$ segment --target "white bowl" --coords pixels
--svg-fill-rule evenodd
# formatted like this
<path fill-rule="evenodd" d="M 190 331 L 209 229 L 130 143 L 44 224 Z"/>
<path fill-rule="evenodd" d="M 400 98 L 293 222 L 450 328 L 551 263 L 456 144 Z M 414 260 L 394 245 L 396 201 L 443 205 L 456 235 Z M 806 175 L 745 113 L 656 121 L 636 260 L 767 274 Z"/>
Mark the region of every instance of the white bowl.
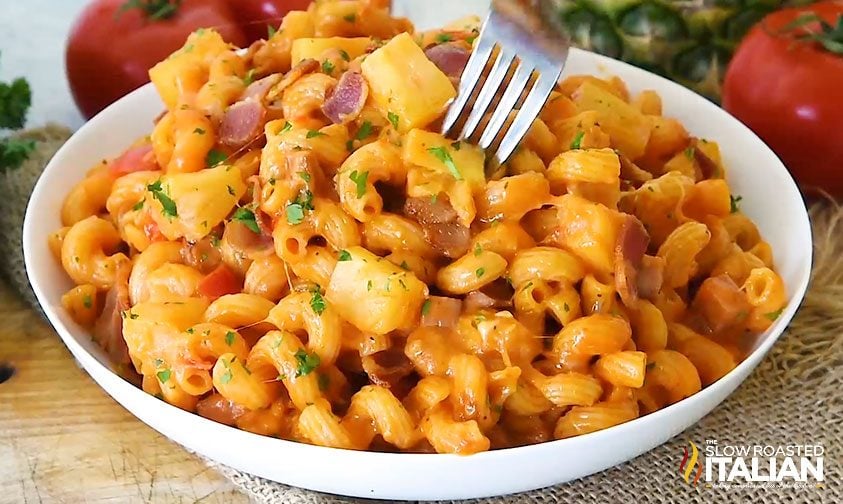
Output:
<path fill-rule="evenodd" d="M 619 75 L 634 92 L 653 88 L 663 97 L 665 115 L 680 119 L 693 135 L 719 141 L 730 183 L 743 198 L 741 207 L 757 224 L 774 251 L 777 269 L 788 288 L 789 302 L 780 317 L 760 339 L 753 353 L 725 377 L 693 396 L 664 409 L 616 427 L 583 436 L 529 446 L 481 453 L 469 456 L 359 452 L 313 446 L 256 435 L 232 428 L 170 406 L 124 381 L 111 371 L 106 355 L 92 341 L 88 332 L 73 322 L 60 306 L 60 297 L 72 284 L 48 249 L 46 236 L 60 227 L 59 212 L 64 195 L 96 161 L 118 155 L 135 139 L 148 133 L 163 107 L 152 85 L 145 86 L 115 103 L 80 129 L 55 156 L 42 175 L 29 202 L 23 233 L 26 268 L 33 288 L 47 316 L 69 349 L 91 376 L 113 398 L 141 420 L 169 438 L 202 455 L 245 472 L 290 485 L 341 495 L 389 499 L 457 499 L 500 495 L 539 488 L 579 478 L 624 462 L 659 445 L 698 421 L 734 391 L 764 357 L 796 312 L 808 285 L 812 253 L 812 240 L 807 212 L 796 185 L 780 161 L 749 129 L 712 103 L 677 84 L 627 64 L 587 52 L 572 49 L 565 74 Z"/>

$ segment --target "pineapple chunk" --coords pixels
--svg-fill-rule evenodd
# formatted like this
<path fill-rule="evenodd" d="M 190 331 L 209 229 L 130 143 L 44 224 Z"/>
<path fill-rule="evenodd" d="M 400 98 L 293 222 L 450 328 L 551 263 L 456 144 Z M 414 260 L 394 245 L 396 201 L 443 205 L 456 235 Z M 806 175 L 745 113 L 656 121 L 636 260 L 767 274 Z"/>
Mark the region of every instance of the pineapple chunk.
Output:
<path fill-rule="evenodd" d="M 622 151 L 628 157 L 633 160 L 640 158 L 645 152 L 651 131 L 650 121 L 637 109 L 609 91 L 589 81 L 585 81 L 573 94 L 572 98 L 579 112 L 583 112 L 591 110 L 598 112 L 600 127 L 611 136 L 612 146 Z"/>
<path fill-rule="evenodd" d="M 208 70 L 213 60 L 229 48 L 219 33 L 211 29 L 200 29 L 190 35 L 183 47 L 164 60 L 155 65 L 149 72 L 150 78 L 168 109 L 173 110 L 178 106 L 180 92 L 197 92 L 204 85 Z"/>
<path fill-rule="evenodd" d="M 329 38 L 301 38 L 293 41 L 292 48 L 292 65 L 294 66 L 305 59 L 311 59 L 320 60 L 325 52 L 330 49 L 335 49 L 343 51 L 348 55 L 351 60 L 365 54 L 367 48 L 373 44 L 373 40 L 368 37 L 347 38 L 341 37 L 331 37 Z"/>
<path fill-rule="evenodd" d="M 448 103 L 456 97 L 456 90 L 448 77 L 433 63 L 428 59 L 422 50 L 407 33 L 402 33 L 366 58 L 362 64 L 362 72 L 370 87 L 370 95 L 385 117 L 390 114 L 397 118 L 398 132 L 405 133 L 415 128 L 422 128 L 434 121 L 443 113 Z"/>
<path fill-rule="evenodd" d="M 405 164 L 423 167 L 441 174 L 449 175 L 456 177 L 448 163 L 441 160 L 434 152 L 443 153 L 438 156 L 449 156 L 460 178 L 466 180 L 474 192 L 478 192 L 484 190 L 486 182 L 484 169 L 485 157 L 483 150 L 476 146 L 465 142 L 454 142 L 437 133 L 415 129 L 408 133 L 404 141 L 403 158 Z"/>
<path fill-rule="evenodd" d="M 202 170 L 198 172 L 165 175 L 152 186 L 156 189 L 145 196 L 153 219 L 157 224 L 161 233 L 169 240 L 176 240 L 183 237 L 190 241 L 197 241 L 209 234 L 211 230 L 225 219 L 246 191 L 246 186 L 242 179 L 240 169 L 236 166 L 222 165 L 216 168 Z"/>

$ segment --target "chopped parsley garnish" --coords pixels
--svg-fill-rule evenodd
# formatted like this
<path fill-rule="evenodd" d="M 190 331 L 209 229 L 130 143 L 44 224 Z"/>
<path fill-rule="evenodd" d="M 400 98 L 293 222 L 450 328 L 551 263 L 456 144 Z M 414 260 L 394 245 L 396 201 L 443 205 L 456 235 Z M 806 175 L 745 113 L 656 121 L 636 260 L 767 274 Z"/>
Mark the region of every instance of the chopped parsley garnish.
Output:
<path fill-rule="evenodd" d="M 291 123 L 288 121 L 286 121 L 285 124 L 281 130 L 281 132 L 286 132 L 290 131 L 293 127 L 292 123 Z"/>
<path fill-rule="evenodd" d="M 403 260 L 400 265 L 401 268 L 406 271 L 410 271 L 411 268 L 410 267 L 406 261 L 407 260 Z"/>
<path fill-rule="evenodd" d="M 567 302 L 566 302 L 564 303 L 563 304 L 563 309 L 566 313 L 570 311 L 570 308 Z"/>
<path fill-rule="evenodd" d="M 737 213 L 740 209 L 740 203 L 742 200 L 742 196 L 739 195 L 737 196 L 730 195 L 731 214 L 732 213 Z"/>
<path fill-rule="evenodd" d="M 229 185 L 227 185 L 227 189 L 229 194 L 233 196 L 237 195 L 236 194 L 234 189 Z"/>
<path fill-rule="evenodd" d="M 362 198 L 366 193 L 366 188 L 369 172 L 367 171 L 359 173 L 355 170 L 349 175 L 349 179 L 353 181 L 356 185 L 356 194 L 358 199 Z"/>
<path fill-rule="evenodd" d="M 301 171 L 298 173 L 300 177 L 301 178 L 307 183 L 309 183 L 311 180 L 311 176 L 308 172 L 304 171 Z"/>
<path fill-rule="evenodd" d="M 355 137 L 356 140 L 363 140 L 367 138 L 371 135 L 372 131 L 372 123 L 366 119 L 361 125 Z"/>
<path fill-rule="evenodd" d="M 155 182 L 147 186 L 147 190 L 152 194 L 154 199 L 159 201 L 162 206 L 162 214 L 170 218 L 178 217 L 178 213 L 175 201 L 171 199 L 164 189 L 162 189 L 161 181 L 160 179 Z"/>
<path fill-rule="evenodd" d="M 343 17 L 344 20 L 350 23 L 354 23 L 356 20 L 356 14 L 352 13 L 353 14 L 348 14 L 344 16 Z"/>
<path fill-rule="evenodd" d="M 372 280 L 369 280 L 367 283 L 367 291 L 371 291 L 373 286 L 373 284 Z"/>
<path fill-rule="evenodd" d="M 421 315 L 424 316 L 429 314 L 432 306 L 432 302 L 430 299 L 426 299 L 423 304 L 421 310 Z"/>
<path fill-rule="evenodd" d="M 449 42 L 453 40 L 453 36 L 451 34 L 445 33 L 441 33 L 437 35 L 435 39 L 437 43 L 444 43 Z"/>
<path fill-rule="evenodd" d="M 338 261 L 341 262 L 351 261 L 352 258 L 350 253 L 346 250 L 341 250 L 338 257 Z"/>
<path fill-rule="evenodd" d="M 254 68 L 249 70 L 243 79 L 244 85 L 248 86 L 254 82 L 255 78 L 256 68 L 255 70 Z"/>
<path fill-rule="evenodd" d="M 480 243 L 477 243 L 475 246 L 474 251 L 474 255 L 478 257 L 483 254 L 483 249 Z"/>
<path fill-rule="evenodd" d="M 299 349 L 294 355 L 297 364 L 296 371 L 296 377 L 306 376 L 315 370 L 320 364 L 320 359 L 318 355 L 309 353 L 303 349 Z"/>
<path fill-rule="evenodd" d="M 481 267 L 482 268 L 478 268 L 475 273 L 476 273 L 477 278 L 478 278 L 482 277 L 485 273 L 485 268 Z"/>
<path fill-rule="evenodd" d="M 232 331 L 228 331 L 225 336 L 225 341 L 228 346 L 232 346 L 235 340 L 235 333 Z"/>
<path fill-rule="evenodd" d="M 86 309 L 88 309 L 92 308 L 93 304 L 93 303 L 92 299 L 90 295 L 87 294 L 83 296 L 83 304 Z"/>
<path fill-rule="evenodd" d="M 326 307 L 326 302 L 321 294 L 318 290 L 314 290 L 311 297 L 310 304 L 311 308 L 317 315 L 321 315 L 325 311 Z"/>
<path fill-rule="evenodd" d="M 463 178 L 460 172 L 456 166 L 449 152 L 443 147 L 431 147 L 426 150 L 435 157 L 447 167 L 456 180 L 462 180 Z"/>
<path fill-rule="evenodd" d="M 323 373 L 319 373 L 317 378 L 318 382 L 318 386 L 320 391 L 325 392 L 329 387 L 330 383 L 330 379 L 328 375 Z"/>
<path fill-rule="evenodd" d="M 161 383 L 165 383 L 168 382 L 171 376 L 171 370 L 169 369 L 166 369 L 159 371 L 156 373 L 157 377 Z"/>
<path fill-rule="evenodd" d="M 324 60 L 322 64 L 322 71 L 327 74 L 332 74 L 335 68 L 335 65 L 329 60 Z"/>
<path fill-rule="evenodd" d="M 278 29 L 271 25 L 267 25 L 267 30 L 268 38 L 267 40 L 271 39 L 271 38 L 277 33 Z"/>
<path fill-rule="evenodd" d="M 308 130 L 308 131 L 305 138 L 310 139 L 318 137 L 325 136 L 325 134 L 317 130 Z"/>
<path fill-rule="evenodd" d="M 460 151 L 461 149 L 461 141 L 457 141 L 452 143 L 451 142 L 451 147 L 456 151 Z"/>
<path fill-rule="evenodd" d="M 244 207 L 239 207 L 232 216 L 232 220 L 241 222 L 244 225 L 250 230 L 258 235 L 260 232 L 260 228 L 256 220 L 256 217 L 253 211 L 249 209 Z"/>
<path fill-rule="evenodd" d="M 292 203 L 286 207 L 286 214 L 287 222 L 292 225 L 297 225 L 301 223 L 304 219 L 304 211 L 301 205 L 296 203 Z"/>
<path fill-rule="evenodd" d="M 354 141 L 352 140 L 348 140 L 346 143 L 346 148 L 348 152 L 353 152 L 355 147 L 354 146 Z"/>
<path fill-rule="evenodd" d="M 15 138 L 5 138 L 0 140 L 0 172 L 5 172 L 10 169 L 18 169 L 23 163 L 35 149 L 37 143 L 33 140 L 27 140 Z M 2 114 L 2 104 L 0 104 L 0 114 Z"/>
<path fill-rule="evenodd" d="M 781 308 L 781 309 L 768 313 L 764 315 L 769 320 L 773 321 L 777 320 L 783 311 L 784 308 Z"/>
<path fill-rule="evenodd" d="M 145 200 L 143 199 L 142 199 L 136 203 L 136 204 L 132 206 L 131 210 L 136 211 L 138 211 L 142 209 L 144 205 Z"/>
<path fill-rule="evenodd" d="M 396 130 L 399 128 L 400 117 L 396 114 L 392 112 L 388 112 L 388 119 L 389 121 Z"/>
<path fill-rule="evenodd" d="M 216 149 L 212 149 L 206 156 L 206 167 L 212 168 L 224 162 L 228 159 L 228 155 L 223 152 Z"/>
<path fill-rule="evenodd" d="M 350 56 L 346 51 L 341 49 L 340 52 L 339 50 L 340 55 L 344 61 L 350 61 Z"/>
<path fill-rule="evenodd" d="M 688 146 L 684 151 L 684 153 L 685 157 L 689 160 L 693 160 L 695 156 L 695 148 L 692 146 Z"/>
<path fill-rule="evenodd" d="M 584 131 L 580 130 L 576 133 L 576 134 L 570 145 L 570 149 L 572 150 L 581 149 L 581 144 L 584 137 Z"/>
<path fill-rule="evenodd" d="M 203 135 L 207 132 L 203 129 L 198 127 L 194 129 L 193 133 L 195 134 L 202 135 Z"/>

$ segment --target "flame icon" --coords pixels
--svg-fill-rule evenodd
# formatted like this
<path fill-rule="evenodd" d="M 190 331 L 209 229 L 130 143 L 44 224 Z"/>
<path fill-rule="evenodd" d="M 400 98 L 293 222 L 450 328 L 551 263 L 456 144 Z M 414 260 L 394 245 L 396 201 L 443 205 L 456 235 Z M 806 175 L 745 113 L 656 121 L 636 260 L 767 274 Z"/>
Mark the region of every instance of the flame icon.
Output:
<path fill-rule="evenodd" d="M 696 445 L 692 441 L 688 441 L 691 448 L 690 457 L 688 447 L 683 447 L 683 457 L 679 467 L 679 471 L 685 482 L 694 486 L 697 485 L 702 473 L 702 463 L 699 459 L 699 451 Z M 694 478 L 691 482 L 691 475 L 693 472 L 696 466 L 696 474 Z"/>

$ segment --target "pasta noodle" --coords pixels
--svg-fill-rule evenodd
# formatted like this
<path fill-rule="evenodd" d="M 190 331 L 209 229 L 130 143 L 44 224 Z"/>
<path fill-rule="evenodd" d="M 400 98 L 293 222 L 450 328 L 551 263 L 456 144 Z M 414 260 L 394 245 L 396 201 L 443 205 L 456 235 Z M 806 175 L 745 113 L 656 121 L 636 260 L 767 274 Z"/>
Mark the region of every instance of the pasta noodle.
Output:
<path fill-rule="evenodd" d="M 662 116 L 662 99 L 652 90 L 632 96 L 621 79 L 574 75 L 560 82 L 512 158 L 487 174 L 486 154 L 469 140 L 455 141 L 435 132 L 456 90 L 456 77 L 435 55 L 441 48 L 467 57 L 476 37 L 477 18 L 424 34 L 389 14 L 386 1 L 321 1 L 306 11 L 291 11 L 269 40 L 239 52 L 209 28 L 190 35 L 184 47 L 149 72 L 166 109 L 147 136 L 128 148 L 145 160 L 127 170 L 104 160 L 68 191 L 60 211 L 62 227 L 44 239 L 74 284 L 60 300 L 73 321 L 91 330 L 146 391 L 175 406 L 250 432 L 336 448 L 465 454 L 582 435 L 626 422 L 684 399 L 728 374 L 741 361 L 747 337 L 768 330 L 787 303 L 786 287 L 774 268 L 774 253 L 752 221 L 735 208 L 717 143 L 692 137 L 677 120 Z"/>

